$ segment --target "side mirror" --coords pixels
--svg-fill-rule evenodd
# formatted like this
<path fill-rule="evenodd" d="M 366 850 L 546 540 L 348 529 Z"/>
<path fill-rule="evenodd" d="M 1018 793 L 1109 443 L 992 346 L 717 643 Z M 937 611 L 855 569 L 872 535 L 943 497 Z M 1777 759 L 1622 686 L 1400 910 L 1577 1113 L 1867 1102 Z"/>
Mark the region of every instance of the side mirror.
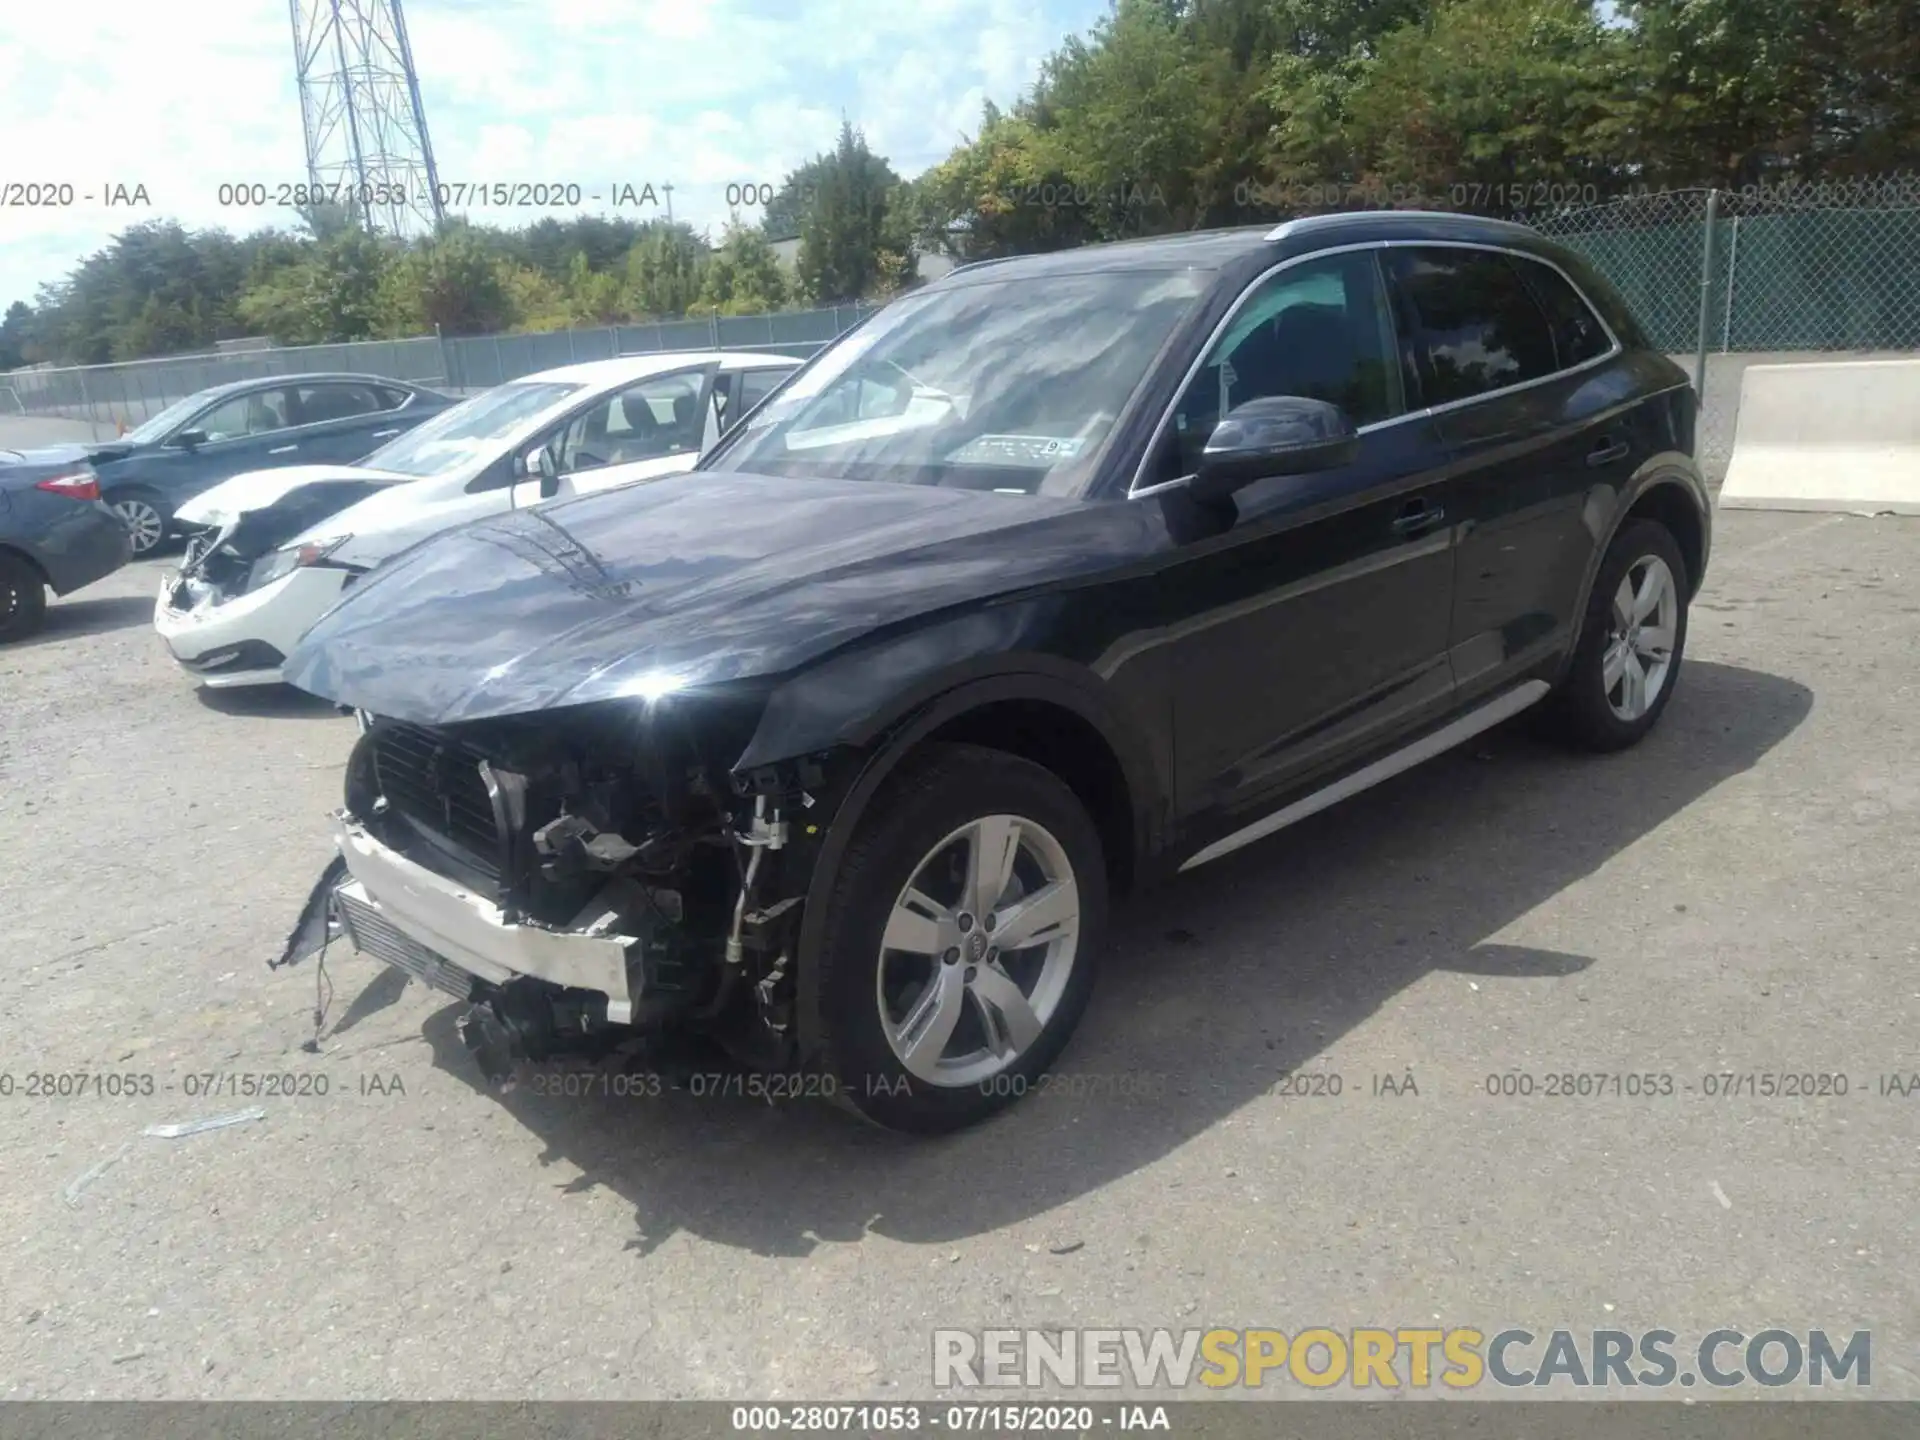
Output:
<path fill-rule="evenodd" d="M 205 431 L 197 428 L 183 430 L 175 433 L 170 442 L 173 446 L 190 450 L 206 443 L 208 437 Z"/>
<path fill-rule="evenodd" d="M 537 454 L 536 461 L 539 477 L 539 494 L 542 499 L 549 499 L 557 495 L 559 488 L 559 477 L 553 455 L 551 450 L 543 447 Z"/>
<path fill-rule="evenodd" d="M 1236 407 L 1218 423 L 1206 442 L 1191 489 L 1196 499 L 1209 503 L 1223 500 L 1256 480 L 1324 471 L 1350 464 L 1360 449 L 1356 430 L 1343 410 L 1332 403 L 1301 397 L 1261 397 Z"/>

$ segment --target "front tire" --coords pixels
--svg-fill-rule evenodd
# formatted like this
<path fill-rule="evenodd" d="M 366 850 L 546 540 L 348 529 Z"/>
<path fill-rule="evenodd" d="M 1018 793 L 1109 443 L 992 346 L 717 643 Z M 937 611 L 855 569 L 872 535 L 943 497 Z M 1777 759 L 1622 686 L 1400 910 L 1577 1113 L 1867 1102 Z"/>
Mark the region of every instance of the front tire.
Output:
<path fill-rule="evenodd" d="M 1671 532 L 1655 521 L 1630 520 L 1615 537 L 1597 575 L 1575 653 L 1568 670 L 1548 704 L 1546 717 L 1560 737 L 1582 748 L 1600 752 L 1618 751 L 1638 743 L 1658 722 L 1678 682 L 1687 633 L 1689 582 L 1687 567 Z"/>
<path fill-rule="evenodd" d="M 1109 898 L 1100 834 L 1076 796 L 1055 774 L 1025 759 L 977 746 L 939 745 L 911 760 L 875 799 L 833 879 L 820 948 L 820 1059 L 842 1101 L 879 1126 L 916 1134 L 940 1134 L 977 1123 L 1026 1094 L 1063 1050 L 1091 995 Z"/>
<path fill-rule="evenodd" d="M 0 644 L 23 639 L 39 631 L 45 623 L 47 603 L 44 579 L 32 565 L 17 556 L 0 552 Z"/>
<path fill-rule="evenodd" d="M 161 498 L 150 491 L 132 489 L 115 492 L 106 497 L 109 506 L 127 527 L 132 540 L 132 558 L 140 559 L 158 549 L 166 537 L 171 520 L 171 510 Z"/>

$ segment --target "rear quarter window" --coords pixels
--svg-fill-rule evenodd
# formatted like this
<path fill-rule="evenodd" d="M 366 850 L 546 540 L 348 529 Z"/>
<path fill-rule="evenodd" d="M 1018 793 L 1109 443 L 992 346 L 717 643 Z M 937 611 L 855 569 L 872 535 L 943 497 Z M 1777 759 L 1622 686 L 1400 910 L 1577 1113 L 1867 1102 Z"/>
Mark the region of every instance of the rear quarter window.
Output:
<path fill-rule="evenodd" d="M 1646 350 L 1654 348 L 1651 339 L 1621 294 L 1585 257 L 1570 251 L 1554 253 L 1555 260 L 1597 310 L 1623 346 L 1634 349 Z"/>
<path fill-rule="evenodd" d="M 1515 265 L 1549 322 L 1561 368 L 1572 368 L 1603 357 L 1612 347 L 1612 343 L 1595 311 L 1567 279 L 1549 265 L 1529 259 L 1516 259 Z"/>

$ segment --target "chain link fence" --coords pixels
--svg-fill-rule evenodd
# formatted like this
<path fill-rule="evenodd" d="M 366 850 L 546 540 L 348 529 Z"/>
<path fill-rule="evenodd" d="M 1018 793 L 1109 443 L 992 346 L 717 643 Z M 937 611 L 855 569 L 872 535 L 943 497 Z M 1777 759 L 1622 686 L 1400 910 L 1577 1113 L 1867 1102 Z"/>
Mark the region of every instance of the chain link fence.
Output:
<path fill-rule="evenodd" d="M 1860 181 L 1656 192 L 1525 216 L 1538 230 L 1584 254 L 1620 288 L 1660 346 L 1687 366 L 1704 393 L 1698 446 L 1703 466 L 1717 479 L 1732 449 L 1742 371 L 1750 363 L 1814 359 L 1835 352 L 1890 354 L 1920 352 L 1920 175 Z M 556 366 L 629 354 L 708 349 L 754 349 L 805 357 L 872 312 L 873 305 L 852 305 L 827 309 L 463 338 L 426 337 L 159 359 L 114 365 L 16 371 L 0 377 L 0 410 L 91 421 L 99 434 L 134 425 L 176 399 L 225 381 L 318 370 L 357 371 L 470 392 Z"/>
<path fill-rule="evenodd" d="M 1619 287 L 1660 346 L 1689 367 L 1704 392 L 1697 447 L 1702 465 L 1716 480 L 1724 472 L 1734 438 L 1742 373 L 1748 364 L 1816 360 L 1835 354 L 1890 356 L 1920 352 L 1920 175 L 1854 181 L 1760 186 L 1737 191 L 1697 190 L 1650 193 L 1591 207 L 1528 217 L 1535 227 L 1586 257 Z"/>

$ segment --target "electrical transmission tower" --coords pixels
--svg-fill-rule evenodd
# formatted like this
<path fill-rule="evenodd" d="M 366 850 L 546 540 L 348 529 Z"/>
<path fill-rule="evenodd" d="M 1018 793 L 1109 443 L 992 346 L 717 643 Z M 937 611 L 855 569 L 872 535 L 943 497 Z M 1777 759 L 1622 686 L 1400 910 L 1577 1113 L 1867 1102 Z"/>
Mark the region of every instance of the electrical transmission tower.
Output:
<path fill-rule="evenodd" d="M 439 183 L 400 0 L 289 0 L 309 179 L 322 198 L 345 204 L 364 228 L 398 237 L 434 232 L 443 218 Z"/>

